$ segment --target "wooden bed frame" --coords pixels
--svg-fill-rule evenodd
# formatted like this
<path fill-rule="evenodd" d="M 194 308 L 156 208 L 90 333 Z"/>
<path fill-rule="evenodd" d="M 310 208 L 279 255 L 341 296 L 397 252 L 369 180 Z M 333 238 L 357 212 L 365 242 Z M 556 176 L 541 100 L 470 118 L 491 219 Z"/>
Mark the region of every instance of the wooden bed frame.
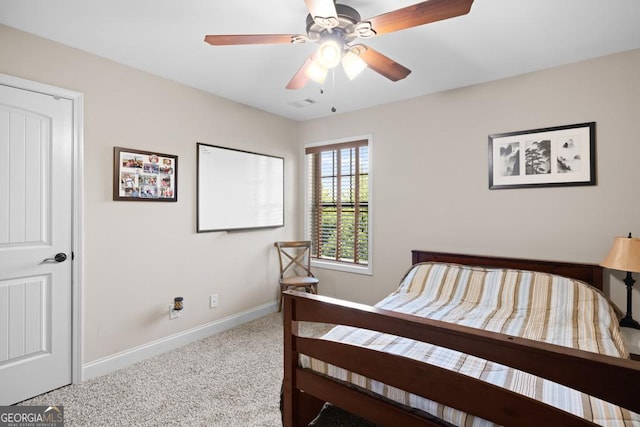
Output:
<path fill-rule="evenodd" d="M 441 426 L 417 411 L 391 403 L 384 399 L 299 367 L 298 360 L 301 353 L 424 397 L 484 418 L 505 426 L 592 426 L 596 424 L 521 395 L 463 375 L 410 359 L 353 346 L 298 335 L 298 322 L 303 321 L 346 325 L 384 332 L 446 347 L 512 367 L 563 384 L 640 414 L 640 362 L 603 355 L 437 321 L 326 297 L 287 290 L 284 299 L 284 350 L 283 421 L 285 427 L 306 426 L 327 402 L 382 426 Z M 413 250 L 412 264 L 429 261 L 548 272 L 582 280 L 602 290 L 603 268 L 595 265 L 454 254 Z"/>

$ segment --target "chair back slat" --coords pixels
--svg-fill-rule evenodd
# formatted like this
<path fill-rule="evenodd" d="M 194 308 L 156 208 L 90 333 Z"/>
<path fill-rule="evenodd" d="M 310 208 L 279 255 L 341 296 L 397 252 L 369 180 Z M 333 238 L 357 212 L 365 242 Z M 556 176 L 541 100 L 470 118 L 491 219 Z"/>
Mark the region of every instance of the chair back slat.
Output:
<path fill-rule="evenodd" d="M 283 298 L 283 291 L 292 288 L 303 288 L 307 291 L 317 295 L 317 288 L 319 280 L 315 277 L 311 271 L 311 241 L 278 241 L 273 244 L 277 249 L 280 268 L 280 299 L 278 311 L 280 312 L 282 308 Z"/>
<path fill-rule="evenodd" d="M 284 278 L 288 275 L 305 276 L 315 277 L 311 271 L 311 241 L 291 241 L 289 242 L 279 241 L 274 243 L 278 250 L 280 270 L 280 278 Z"/>

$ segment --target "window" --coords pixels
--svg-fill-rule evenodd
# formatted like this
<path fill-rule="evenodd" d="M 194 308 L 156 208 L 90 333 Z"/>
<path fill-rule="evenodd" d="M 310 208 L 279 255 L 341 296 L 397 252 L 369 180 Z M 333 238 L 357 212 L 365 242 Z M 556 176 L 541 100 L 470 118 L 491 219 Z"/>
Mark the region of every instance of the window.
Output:
<path fill-rule="evenodd" d="M 305 150 L 307 173 L 307 215 L 306 222 L 307 236 L 312 242 L 312 254 L 314 266 L 371 274 L 370 195 L 370 142 L 367 138 L 353 141 L 307 146 Z"/>

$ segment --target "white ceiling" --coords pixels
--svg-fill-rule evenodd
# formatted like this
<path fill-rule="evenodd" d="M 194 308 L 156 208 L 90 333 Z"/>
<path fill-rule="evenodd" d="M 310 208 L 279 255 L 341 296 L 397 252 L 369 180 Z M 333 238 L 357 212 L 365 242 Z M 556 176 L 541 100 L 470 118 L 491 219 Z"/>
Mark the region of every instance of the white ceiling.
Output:
<path fill-rule="evenodd" d="M 351 82 L 339 67 L 325 83 L 323 95 L 319 85 L 311 81 L 304 89 L 293 91 L 285 89 L 287 83 L 315 48 L 316 44 L 233 46 L 211 46 L 203 41 L 205 34 L 304 34 L 307 11 L 304 0 L 0 0 L 0 23 L 44 37 L 260 109 L 295 120 L 307 120 L 498 79 L 640 47 L 640 0 L 476 0 L 468 15 L 376 37 L 363 42 L 413 71 L 407 78 L 395 83 L 368 69 Z M 419 0 L 338 0 L 356 9 L 364 19 L 419 2 Z M 291 104 L 306 99 L 314 100 L 314 104 L 301 109 Z"/>

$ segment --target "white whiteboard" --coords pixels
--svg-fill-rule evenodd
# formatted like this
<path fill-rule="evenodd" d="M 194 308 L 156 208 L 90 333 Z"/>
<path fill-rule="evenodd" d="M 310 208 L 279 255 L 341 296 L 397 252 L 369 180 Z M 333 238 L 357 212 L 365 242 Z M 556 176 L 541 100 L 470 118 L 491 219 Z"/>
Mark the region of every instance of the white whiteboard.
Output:
<path fill-rule="evenodd" d="M 284 158 L 223 147 L 197 143 L 197 232 L 221 231 L 284 226 Z"/>

